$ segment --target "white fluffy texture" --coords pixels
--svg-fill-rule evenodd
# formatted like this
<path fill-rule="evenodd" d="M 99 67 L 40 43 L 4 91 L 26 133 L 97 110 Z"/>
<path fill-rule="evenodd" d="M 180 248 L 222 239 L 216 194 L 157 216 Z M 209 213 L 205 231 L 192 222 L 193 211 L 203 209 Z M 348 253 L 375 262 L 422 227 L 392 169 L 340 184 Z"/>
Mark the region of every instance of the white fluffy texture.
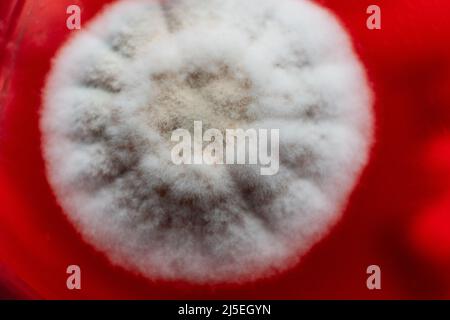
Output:
<path fill-rule="evenodd" d="M 103 252 L 115 263 L 153 279 L 183 280 L 200 283 L 249 281 L 292 266 L 329 228 L 338 217 L 368 157 L 372 136 L 371 95 L 363 69 L 353 51 L 349 38 L 334 16 L 314 3 L 304 0 L 184 0 L 159 2 L 134 0 L 118 2 L 108 7 L 65 45 L 56 58 L 45 90 L 41 124 L 44 152 L 49 180 L 65 212 L 87 241 Z M 218 166 L 196 165 L 173 166 L 170 157 L 171 143 L 169 139 L 171 130 L 193 125 L 193 120 L 203 120 L 207 127 L 223 129 L 231 127 L 280 129 L 280 172 L 274 176 L 261 176 L 256 166 L 228 165 Z"/>

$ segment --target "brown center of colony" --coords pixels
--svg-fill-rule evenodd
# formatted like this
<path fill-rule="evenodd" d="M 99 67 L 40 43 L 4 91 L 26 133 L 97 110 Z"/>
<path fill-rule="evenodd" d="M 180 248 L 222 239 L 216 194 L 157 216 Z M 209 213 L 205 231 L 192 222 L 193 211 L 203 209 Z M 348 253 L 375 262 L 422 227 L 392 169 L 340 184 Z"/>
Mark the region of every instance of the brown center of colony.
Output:
<path fill-rule="evenodd" d="M 156 99 L 151 106 L 152 122 L 164 137 L 170 138 L 172 132 L 177 129 L 185 129 L 192 133 L 193 131 L 194 121 L 202 121 L 204 130 L 212 128 L 225 132 L 225 129 L 238 128 L 251 121 L 247 113 L 248 106 L 254 101 L 251 92 L 251 83 L 247 78 L 238 76 L 226 66 L 221 66 L 215 73 L 198 69 L 192 72 L 172 73 L 163 73 L 153 76 L 153 82 L 157 91 Z"/>

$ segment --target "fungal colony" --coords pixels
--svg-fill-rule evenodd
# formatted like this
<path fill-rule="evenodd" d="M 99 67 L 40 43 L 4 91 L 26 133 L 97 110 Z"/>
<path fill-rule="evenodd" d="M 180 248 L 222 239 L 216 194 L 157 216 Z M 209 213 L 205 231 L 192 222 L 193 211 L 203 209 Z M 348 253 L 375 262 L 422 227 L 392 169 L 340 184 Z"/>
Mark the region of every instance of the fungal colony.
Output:
<path fill-rule="evenodd" d="M 69 40 L 56 55 L 44 90 L 41 117 L 42 146 L 49 182 L 64 212 L 86 241 L 105 254 L 111 262 L 152 279 L 179 280 L 195 283 L 216 283 L 252 281 L 291 267 L 324 235 L 339 217 L 367 161 L 372 141 L 372 96 L 364 70 L 352 47 L 350 38 L 333 14 L 313 2 L 305 0 L 174 0 L 170 1 L 122 0 L 108 6 Z M 258 164 L 231 165 L 175 164 L 171 161 L 172 132 L 178 129 L 193 130 L 194 121 L 202 121 L 204 130 L 214 128 L 222 132 L 232 128 L 279 130 L 279 169 L 276 175 L 260 175 Z"/>

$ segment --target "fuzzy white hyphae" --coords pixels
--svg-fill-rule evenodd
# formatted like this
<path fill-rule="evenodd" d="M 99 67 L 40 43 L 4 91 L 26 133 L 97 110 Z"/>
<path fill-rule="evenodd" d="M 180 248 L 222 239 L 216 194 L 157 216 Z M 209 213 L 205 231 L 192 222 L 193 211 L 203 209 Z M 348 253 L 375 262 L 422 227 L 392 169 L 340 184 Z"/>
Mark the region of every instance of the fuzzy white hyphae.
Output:
<path fill-rule="evenodd" d="M 86 240 L 103 252 L 115 263 L 152 279 L 174 279 L 200 283 L 211 283 L 253 280 L 293 265 L 336 221 L 367 160 L 372 138 L 371 94 L 364 71 L 353 50 L 348 36 L 334 16 L 314 3 L 304 0 L 190 0 L 156 1 L 123 0 L 109 6 L 70 40 L 57 55 L 45 89 L 41 123 L 43 147 L 49 181 L 64 211 Z M 178 128 L 192 129 L 194 121 L 203 121 L 204 128 L 253 128 L 280 129 L 280 170 L 275 176 L 262 176 L 256 165 L 175 165 L 171 160 L 171 133 Z"/>

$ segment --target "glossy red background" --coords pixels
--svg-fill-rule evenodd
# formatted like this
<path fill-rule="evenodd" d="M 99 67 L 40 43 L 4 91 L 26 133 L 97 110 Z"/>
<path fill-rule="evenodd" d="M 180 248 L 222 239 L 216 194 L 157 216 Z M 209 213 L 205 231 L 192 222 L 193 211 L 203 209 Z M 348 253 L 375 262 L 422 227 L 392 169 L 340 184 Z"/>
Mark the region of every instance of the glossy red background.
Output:
<path fill-rule="evenodd" d="M 210 287 L 160 281 L 152 282 L 111 265 L 105 257 L 84 243 L 58 207 L 46 181 L 40 147 L 38 116 L 41 102 L 40 93 L 54 53 L 71 33 L 66 27 L 66 6 L 78 3 L 82 9 L 82 23 L 86 23 L 108 1 L 100 0 L 16 1 L 0 4 L 0 17 L 6 21 L 8 7 L 13 2 L 24 3 L 21 13 L 15 16 L 14 29 L 0 23 L 0 33 L 7 34 L 13 40 L 0 55 L 0 262 L 9 270 L 6 278 L 17 289 L 12 295 L 23 297 L 69 299 L 118 298 L 198 299 L 268 299 L 351 298 L 362 299 L 401 298 L 450 298 L 450 31 L 450 2 L 443 0 L 317 0 L 338 15 L 351 34 L 356 49 L 367 69 L 376 97 L 377 141 L 369 164 L 351 199 L 342 219 L 323 240 L 314 247 L 298 266 L 280 275 L 253 283 Z M 66 287 L 66 266 L 76 264 L 82 268 L 82 291 L 69 291 Z M 380 265 L 382 272 L 382 291 L 369 291 L 366 287 L 366 267 L 372 264 Z M 367 30 L 366 25 L 366 7 L 376 3 L 382 8 L 382 30 Z"/>

